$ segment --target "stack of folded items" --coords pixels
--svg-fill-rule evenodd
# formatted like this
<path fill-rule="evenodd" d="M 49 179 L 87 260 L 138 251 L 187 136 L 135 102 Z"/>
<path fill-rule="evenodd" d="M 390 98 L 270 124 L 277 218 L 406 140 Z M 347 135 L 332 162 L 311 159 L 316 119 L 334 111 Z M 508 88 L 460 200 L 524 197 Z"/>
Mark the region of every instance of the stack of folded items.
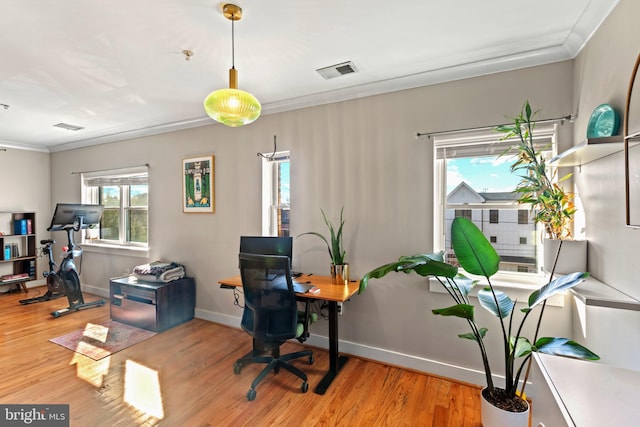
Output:
<path fill-rule="evenodd" d="M 155 261 L 151 263 L 137 266 L 133 270 L 134 276 L 139 280 L 151 282 L 160 282 L 164 283 L 180 279 L 185 276 L 185 269 L 183 265 L 173 262 Z"/>

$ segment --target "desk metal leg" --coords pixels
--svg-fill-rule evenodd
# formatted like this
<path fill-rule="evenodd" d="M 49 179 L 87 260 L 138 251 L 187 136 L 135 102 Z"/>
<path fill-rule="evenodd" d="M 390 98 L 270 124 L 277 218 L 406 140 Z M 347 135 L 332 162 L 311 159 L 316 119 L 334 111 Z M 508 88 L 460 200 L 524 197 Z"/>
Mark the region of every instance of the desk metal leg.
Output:
<path fill-rule="evenodd" d="M 329 369 L 314 391 L 317 394 L 323 395 L 331 384 L 333 380 L 337 375 L 347 361 L 348 357 L 339 355 L 338 346 L 338 315 L 337 302 L 333 301 L 329 301 Z"/>

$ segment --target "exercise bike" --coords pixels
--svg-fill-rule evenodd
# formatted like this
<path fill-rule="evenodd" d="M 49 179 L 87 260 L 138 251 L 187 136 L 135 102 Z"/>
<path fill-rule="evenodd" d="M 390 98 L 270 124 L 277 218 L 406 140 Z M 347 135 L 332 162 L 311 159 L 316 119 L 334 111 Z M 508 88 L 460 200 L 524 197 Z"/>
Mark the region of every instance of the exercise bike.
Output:
<path fill-rule="evenodd" d="M 54 272 L 50 265 L 50 270 L 47 276 L 47 283 L 61 283 L 68 300 L 69 307 L 55 311 L 50 314 L 56 318 L 82 309 L 103 306 L 106 302 L 102 299 L 85 303 L 82 293 L 79 276 L 73 259 L 82 255 L 82 248 L 74 242 L 74 233 L 99 222 L 104 208 L 98 205 L 64 204 L 58 203 L 50 226 L 46 231 L 66 231 L 68 243 L 64 257 L 58 270 Z M 44 244 L 49 244 L 49 253 L 50 259 L 53 264 L 50 245 L 55 242 L 47 239 Z"/>
<path fill-rule="evenodd" d="M 47 292 L 43 295 L 36 297 L 20 300 L 18 302 L 25 305 L 29 304 L 42 302 L 66 296 L 64 285 L 60 277 L 55 270 L 57 266 L 53 257 L 53 250 L 52 246 L 56 241 L 49 239 L 45 240 L 41 240 L 39 244 L 44 245 L 41 250 L 43 255 L 48 256 L 49 271 L 42 272 L 47 284 Z"/>

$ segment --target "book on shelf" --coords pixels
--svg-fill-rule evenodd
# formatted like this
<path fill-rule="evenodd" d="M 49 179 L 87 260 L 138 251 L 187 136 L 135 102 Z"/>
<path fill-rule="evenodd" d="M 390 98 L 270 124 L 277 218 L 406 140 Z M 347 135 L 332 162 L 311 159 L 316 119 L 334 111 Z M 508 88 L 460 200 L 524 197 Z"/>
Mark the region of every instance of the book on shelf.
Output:
<path fill-rule="evenodd" d="M 18 219 L 14 221 L 14 234 L 19 235 L 26 235 L 27 233 L 27 219 Z"/>

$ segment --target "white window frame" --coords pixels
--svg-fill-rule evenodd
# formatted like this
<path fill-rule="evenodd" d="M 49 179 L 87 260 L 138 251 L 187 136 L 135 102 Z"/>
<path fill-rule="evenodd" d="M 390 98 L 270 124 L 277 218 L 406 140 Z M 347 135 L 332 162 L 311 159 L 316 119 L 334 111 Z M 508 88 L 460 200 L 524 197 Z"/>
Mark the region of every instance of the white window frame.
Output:
<path fill-rule="evenodd" d="M 81 197 L 82 203 L 93 204 L 99 204 L 100 196 L 99 187 L 110 186 L 119 187 L 120 193 L 119 222 L 119 240 L 100 239 L 99 234 L 95 236 L 96 231 L 87 228 L 82 236 L 82 245 L 138 250 L 148 250 L 150 238 L 149 215 L 149 205 L 146 209 L 133 206 L 129 206 L 129 187 L 133 185 L 147 185 L 148 197 L 150 197 L 150 191 L 147 166 L 134 167 L 110 170 L 87 172 L 81 173 Z M 133 242 L 127 240 L 127 212 L 133 210 L 147 210 L 147 242 Z"/>
<path fill-rule="evenodd" d="M 290 203 L 283 203 L 277 200 L 278 194 L 278 167 L 281 162 L 290 162 L 290 151 L 279 151 L 281 152 L 270 153 L 261 155 L 262 159 L 262 235 L 267 236 L 278 236 L 278 210 L 282 209 L 290 211 Z"/>
<path fill-rule="evenodd" d="M 446 160 L 443 156 L 443 148 L 452 152 L 452 157 L 472 157 L 476 155 L 493 155 L 498 156 L 511 146 L 515 146 L 518 142 L 515 138 L 510 140 L 502 140 L 503 134 L 491 129 L 480 129 L 455 132 L 432 136 L 433 142 L 434 182 L 434 252 L 446 250 L 446 209 L 518 209 L 518 206 L 511 203 L 486 205 L 488 204 L 453 204 L 447 205 L 447 184 L 446 179 L 447 173 Z M 496 283 L 504 283 L 508 288 L 513 282 L 524 287 L 538 285 L 542 273 L 538 264 L 535 269 L 540 273 L 523 273 L 501 270 L 493 278 Z M 551 145 L 550 152 L 550 158 L 557 153 L 557 124 L 538 124 L 535 130 L 534 139 L 541 146 Z M 540 262 L 543 258 L 542 245 L 537 245 L 536 259 Z M 536 239 L 540 240 L 541 226 L 536 226 Z M 519 209 L 529 209 L 524 205 L 520 205 Z"/>

